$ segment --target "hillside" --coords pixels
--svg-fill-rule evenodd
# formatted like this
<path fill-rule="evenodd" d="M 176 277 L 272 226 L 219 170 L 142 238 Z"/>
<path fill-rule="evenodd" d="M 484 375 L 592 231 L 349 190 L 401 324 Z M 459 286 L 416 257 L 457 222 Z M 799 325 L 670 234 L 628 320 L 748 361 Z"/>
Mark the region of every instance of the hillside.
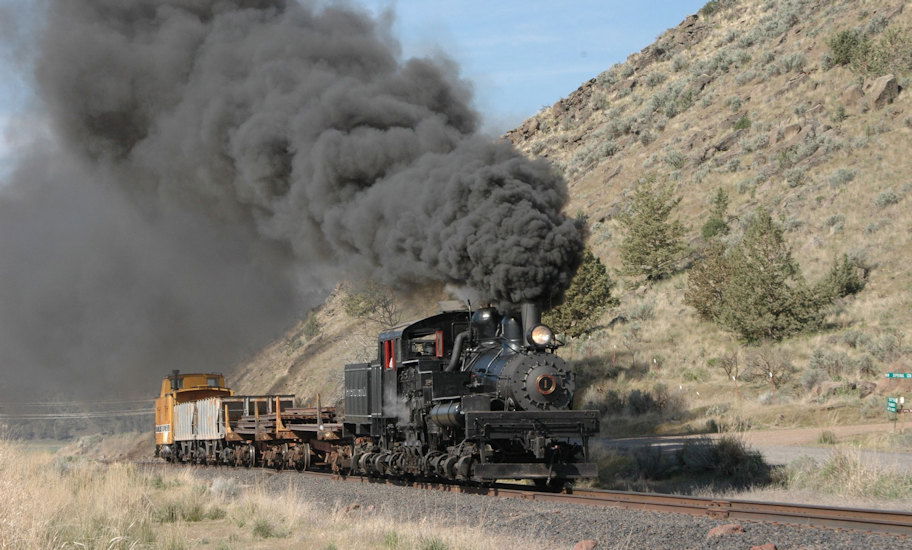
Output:
<path fill-rule="evenodd" d="M 582 85 L 579 89 L 506 134 L 526 154 L 548 158 L 566 174 L 571 194 L 570 212 L 584 215 L 590 226 L 589 246 L 616 274 L 621 266 L 617 248 L 623 236 L 617 218 L 636 183 L 647 174 L 672 183 L 682 199 L 675 215 L 687 226 L 693 261 L 704 244 L 700 232 L 714 192 L 727 190 L 734 229 L 727 239 L 737 241 L 740 226 L 761 205 L 782 222 L 794 254 L 809 281 L 823 275 L 836 255 L 848 254 L 870 269 L 865 290 L 833 306 L 826 330 L 762 348 L 742 346 L 731 334 L 703 321 L 683 302 L 688 270 L 651 284 L 617 275 L 620 306 L 606 314 L 600 329 L 570 343 L 562 354 L 576 362 L 583 389 L 578 395 L 579 404 L 599 407 L 607 416 L 607 434 L 789 425 L 815 425 L 885 418 L 882 393 L 899 389 L 882 381 L 883 371 L 912 371 L 909 328 L 912 319 L 912 277 L 905 265 L 912 252 L 912 159 L 912 100 L 908 65 L 890 72 L 863 74 L 853 66 L 834 65 L 829 41 L 839 30 L 854 29 L 874 42 L 912 28 L 912 11 L 901 1 L 718 0 L 660 36 L 654 44 Z M 323 333 L 303 339 L 304 322 L 233 374 L 242 391 L 279 391 L 340 396 L 341 365 L 370 347 L 358 322 L 346 317 L 335 294 L 316 315 Z M 796 370 L 787 384 L 774 389 L 760 377 L 729 377 L 718 365 L 736 363 L 742 371 L 772 357 Z M 421 299 L 409 298 L 411 304 L 431 304 L 440 293 L 426 290 Z M 409 307 L 414 314 L 434 308 Z"/>

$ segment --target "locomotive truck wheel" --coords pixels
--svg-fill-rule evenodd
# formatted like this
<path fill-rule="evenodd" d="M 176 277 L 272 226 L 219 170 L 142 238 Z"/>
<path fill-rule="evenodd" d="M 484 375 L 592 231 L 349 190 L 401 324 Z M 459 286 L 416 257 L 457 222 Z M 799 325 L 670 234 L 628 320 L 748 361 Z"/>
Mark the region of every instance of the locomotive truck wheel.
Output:
<path fill-rule="evenodd" d="M 455 479 L 455 467 L 459 459 L 459 457 L 452 455 L 448 455 L 445 459 L 440 461 L 439 465 L 440 471 L 440 475 L 448 479 Z"/>
<path fill-rule="evenodd" d="M 471 456 L 463 456 L 456 462 L 455 468 L 456 478 L 462 480 L 467 480 L 471 479 L 471 474 L 473 459 Z"/>

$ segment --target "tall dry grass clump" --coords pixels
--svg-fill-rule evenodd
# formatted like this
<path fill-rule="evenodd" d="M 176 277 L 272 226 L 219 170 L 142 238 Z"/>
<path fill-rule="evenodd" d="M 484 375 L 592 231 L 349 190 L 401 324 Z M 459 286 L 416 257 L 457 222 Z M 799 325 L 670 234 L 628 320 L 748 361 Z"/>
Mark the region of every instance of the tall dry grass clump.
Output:
<path fill-rule="evenodd" d="M 802 459 L 791 463 L 781 472 L 783 485 L 789 489 L 800 489 L 843 496 L 894 499 L 906 499 L 912 492 L 912 473 L 895 468 L 884 467 L 865 461 L 859 452 L 847 449 L 837 449 L 822 463 L 810 458 Z"/>
<path fill-rule="evenodd" d="M 146 467 L 123 463 L 107 464 L 28 450 L 20 445 L 0 440 L 0 539 L 0 549 L 157 549 L 180 550 L 201 547 L 226 549 L 239 548 L 283 548 L 472 549 L 485 550 L 509 547 L 546 548 L 541 542 L 487 534 L 477 528 L 440 525 L 434 517 L 413 517 L 404 522 L 367 507 L 346 506 L 328 510 L 326 505 L 304 500 L 290 485 L 284 490 L 242 485 L 233 478 L 219 477 L 212 480 L 197 478 L 193 467 Z"/>

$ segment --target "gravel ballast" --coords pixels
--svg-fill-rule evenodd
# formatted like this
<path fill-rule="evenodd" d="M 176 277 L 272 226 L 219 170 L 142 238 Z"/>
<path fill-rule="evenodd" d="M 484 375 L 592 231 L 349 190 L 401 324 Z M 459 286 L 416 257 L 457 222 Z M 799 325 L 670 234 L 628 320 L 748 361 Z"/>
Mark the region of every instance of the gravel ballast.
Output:
<path fill-rule="evenodd" d="M 210 482 L 217 478 L 232 479 L 244 486 L 258 485 L 268 491 L 284 492 L 290 488 L 304 500 L 325 505 L 328 511 L 351 509 L 353 514 L 383 515 L 393 521 L 430 521 L 443 525 L 463 525 L 525 539 L 539 544 L 541 548 L 572 548 L 577 541 L 591 539 L 597 541 L 599 549 L 628 548 L 675 549 L 715 549 L 748 550 L 751 546 L 772 543 L 780 550 L 797 549 L 807 550 L 877 548 L 896 548 L 912 546 L 912 540 L 893 536 L 756 522 L 735 522 L 731 520 L 715 520 L 685 515 L 562 503 L 553 503 L 426 490 L 375 483 L 355 483 L 302 475 L 295 472 L 274 472 L 266 470 L 211 467 L 192 467 L 193 476 Z M 711 528 L 732 523 L 743 525 L 743 533 L 706 538 Z M 166 465 L 147 465 L 164 474 L 177 468 L 192 468 Z"/>

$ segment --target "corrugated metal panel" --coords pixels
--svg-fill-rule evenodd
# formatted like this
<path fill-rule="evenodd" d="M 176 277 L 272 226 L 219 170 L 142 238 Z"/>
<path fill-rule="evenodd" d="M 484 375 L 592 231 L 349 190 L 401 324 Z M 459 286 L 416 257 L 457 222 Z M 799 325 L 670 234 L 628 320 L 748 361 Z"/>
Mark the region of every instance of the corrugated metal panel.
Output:
<path fill-rule="evenodd" d="M 347 417 L 368 419 L 370 416 L 370 383 L 371 365 L 366 364 L 351 364 L 345 366 L 345 409 Z"/>
<path fill-rule="evenodd" d="M 225 433 L 222 417 L 222 409 L 221 398 L 211 398 L 203 400 L 178 404 L 174 408 L 175 419 L 174 424 L 174 441 L 187 440 L 211 440 L 223 438 Z"/>
<path fill-rule="evenodd" d="M 188 402 L 175 405 L 174 410 L 174 440 L 178 441 L 195 439 L 193 431 L 193 419 L 195 415 L 195 402 Z"/>
<path fill-rule="evenodd" d="M 221 399 L 217 398 L 211 398 L 196 402 L 196 422 L 195 431 L 196 439 L 201 440 L 209 440 L 220 439 L 224 437 L 224 430 L 222 420 L 222 406 Z"/>

